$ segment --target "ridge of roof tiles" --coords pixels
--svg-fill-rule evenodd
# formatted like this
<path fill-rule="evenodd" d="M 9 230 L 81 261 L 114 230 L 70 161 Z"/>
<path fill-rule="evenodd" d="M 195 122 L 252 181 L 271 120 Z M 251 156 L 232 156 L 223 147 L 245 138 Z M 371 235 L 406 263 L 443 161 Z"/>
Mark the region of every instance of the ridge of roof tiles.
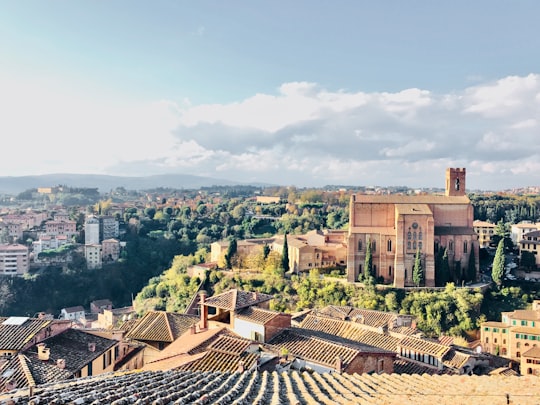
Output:
<path fill-rule="evenodd" d="M 151 311 L 146 313 L 143 317 L 135 322 L 128 331 L 125 337 L 136 340 L 147 341 L 172 342 L 188 330 L 191 326 L 199 321 L 198 317 L 191 315 L 162 311 Z"/>
<path fill-rule="evenodd" d="M 462 403 L 519 404 L 538 404 L 538 393 L 540 389 L 540 379 L 535 376 L 462 376 L 415 374 L 377 374 L 369 375 L 328 373 L 324 374 L 294 371 L 286 372 L 209 372 L 176 370 L 164 372 L 157 371 L 132 372 L 92 377 L 35 387 L 31 395 L 28 390 L 17 390 L 0 394 L 0 404 L 5 405 L 11 401 L 18 404 L 107 404 L 116 405 L 136 403 L 141 404 L 307 404 L 315 403 L 326 404 L 399 404 L 410 403 L 431 405 L 435 402 L 439 405 Z"/>
<path fill-rule="evenodd" d="M 205 299 L 205 305 L 215 307 L 232 311 L 236 310 L 268 301 L 274 298 L 272 295 L 256 292 L 245 291 L 236 289 L 233 289 Z"/>

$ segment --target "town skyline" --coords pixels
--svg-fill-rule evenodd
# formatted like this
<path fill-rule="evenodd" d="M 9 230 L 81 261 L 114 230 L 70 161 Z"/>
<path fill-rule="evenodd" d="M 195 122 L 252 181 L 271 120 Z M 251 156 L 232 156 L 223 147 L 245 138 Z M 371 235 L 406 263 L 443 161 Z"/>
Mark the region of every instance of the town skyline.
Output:
<path fill-rule="evenodd" d="M 0 164 L 0 175 L 17 176 L 63 173 L 143 176 L 162 174 L 196 175 L 238 182 L 318 187 L 326 185 L 444 187 L 439 176 L 448 167 L 466 167 L 469 190 L 502 190 L 540 185 L 540 143 L 537 135 L 540 118 L 540 80 L 536 16 L 540 7 L 536 2 L 526 1 L 516 5 L 499 2 L 399 5 L 386 2 L 371 4 L 278 3 L 253 5 L 240 1 L 224 6 L 204 1 L 195 5 L 164 1 L 150 3 L 118 1 L 113 4 L 54 4 L 31 1 L 29 6 L 2 2 L 0 53 L 0 106 L 3 112 L 0 129 L 13 153 L 6 153 Z"/>

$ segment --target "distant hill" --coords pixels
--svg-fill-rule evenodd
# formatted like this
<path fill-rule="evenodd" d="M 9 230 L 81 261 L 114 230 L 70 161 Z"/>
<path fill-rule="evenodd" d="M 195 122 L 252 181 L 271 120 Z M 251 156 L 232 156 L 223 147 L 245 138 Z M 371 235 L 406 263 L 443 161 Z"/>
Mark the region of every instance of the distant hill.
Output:
<path fill-rule="evenodd" d="M 30 189 L 41 187 L 51 187 L 61 185 L 70 187 L 97 188 L 101 194 L 109 191 L 118 187 L 123 187 L 129 190 L 142 190 L 163 187 L 163 188 L 186 189 L 198 189 L 202 187 L 219 186 L 246 185 L 245 183 L 236 182 L 222 179 L 182 174 L 172 174 L 156 175 L 141 177 L 119 176 L 88 174 L 46 174 L 48 175 L 26 176 L 0 176 L 0 194 L 5 194 L 14 195 Z"/>

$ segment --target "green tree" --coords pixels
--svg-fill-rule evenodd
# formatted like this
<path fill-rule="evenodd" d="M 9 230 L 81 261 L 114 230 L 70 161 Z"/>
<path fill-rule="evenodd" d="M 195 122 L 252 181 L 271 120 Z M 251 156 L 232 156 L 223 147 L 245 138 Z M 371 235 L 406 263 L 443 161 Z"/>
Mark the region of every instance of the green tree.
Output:
<path fill-rule="evenodd" d="M 414 265 L 413 270 L 413 281 L 416 286 L 419 287 L 422 283 L 424 279 L 424 271 L 421 262 L 420 250 L 418 249 L 417 249 L 415 257 Z"/>
<path fill-rule="evenodd" d="M 521 257 L 520 262 L 521 266 L 525 268 L 527 272 L 528 271 L 535 270 L 536 268 L 536 260 L 535 256 L 532 252 L 523 250 L 521 253 Z"/>
<path fill-rule="evenodd" d="M 236 238 L 231 238 L 229 242 L 229 247 L 228 245 L 227 251 L 225 255 L 225 262 L 226 268 L 231 269 L 232 267 L 232 259 L 234 255 L 237 251 L 237 242 Z"/>
<path fill-rule="evenodd" d="M 265 261 L 271 250 L 269 245 L 265 243 L 263 247 L 263 257 Z"/>
<path fill-rule="evenodd" d="M 373 273 L 372 252 L 371 240 L 368 238 L 366 245 L 366 252 L 364 266 L 364 271 L 363 278 L 366 280 L 371 277 L 373 277 Z"/>
<path fill-rule="evenodd" d="M 467 281 L 475 282 L 476 280 L 476 262 L 474 245 L 471 244 L 471 246 L 468 265 L 467 270 Z"/>
<path fill-rule="evenodd" d="M 287 236 L 287 232 L 285 232 L 284 236 L 284 240 L 282 258 L 281 264 L 284 271 L 284 272 L 288 272 L 290 270 L 289 257 L 288 247 Z"/>
<path fill-rule="evenodd" d="M 436 269 L 436 286 L 445 286 L 449 282 L 450 278 L 450 272 L 448 258 L 448 253 L 446 248 L 443 250 L 439 251 Z"/>
<path fill-rule="evenodd" d="M 502 284 L 502 279 L 504 272 L 505 259 L 504 248 L 504 239 L 501 239 L 498 244 L 497 248 L 493 262 L 492 269 L 492 278 L 499 288 Z"/>

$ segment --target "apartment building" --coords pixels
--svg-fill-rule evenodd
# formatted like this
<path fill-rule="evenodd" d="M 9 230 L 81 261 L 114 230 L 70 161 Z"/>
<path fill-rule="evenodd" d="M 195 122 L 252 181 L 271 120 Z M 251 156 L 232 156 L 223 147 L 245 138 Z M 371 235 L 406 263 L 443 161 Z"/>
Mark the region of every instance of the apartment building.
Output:
<path fill-rule="evenodd" d="M 489 353 L 498 355 L 518 361 L 520 361 L 523 354 L 527 352 L 531 349 L 540 347 L 540 300 L 534 300 L 531 309 L 521 310 L 516 310 L 512 312 L 502 312 L 500 322 L 489 321 L 481 324 L 481 343 L 483 351 Z"/>
<path fill-rule="evenodd" d="M 28 272 L 29 268 L 29 248 L 20 244 L 0 244 L 0 275 L 22 275 Z"/>
<path fill-rule="evenodd" d="M 76 227 L 76 222 L 68 220 L 66 221 L 58 221 L 55 220 L 51 221 L 47 221 L 45 224 L 45 233 L 51 236 L 66 235 L 69 239 L 78 234 Z"/>
<path fill-rule="evenodd" d="M 525 234 L 535 231 L 540 230 L 540 223 L 534 223 L 530 221 L 523 221 L 519 223 L 511 225 L 511 238 L 513 243 L 517 246 L 523 238 Z"/>
<path fill-rule="evenodd" d="M 84 225 L 85 235 L 85 245 L 96 245 L 100 243 L 100 223 L 98 218 L 94 216 L 87 217 Z"/>
<path fill-rule="evenodd" d="M 485 248 L 489 246 L 492 241 L 492 238 L 495 232 L 496 225 L 486 221 L 474 220 L 473 225 L 474 230 L 478 236 L 478 242 L 479 246 Z"/>
<path fill-rule="evenodd" d="M 536 267 L 538 268 L 540 265 L 540 230 L 536 230 L 524 234 L 518 243 L 520 255 L 521 258 L 522 253 L 526 251 L 532 253 L 535 258 Z"/>

